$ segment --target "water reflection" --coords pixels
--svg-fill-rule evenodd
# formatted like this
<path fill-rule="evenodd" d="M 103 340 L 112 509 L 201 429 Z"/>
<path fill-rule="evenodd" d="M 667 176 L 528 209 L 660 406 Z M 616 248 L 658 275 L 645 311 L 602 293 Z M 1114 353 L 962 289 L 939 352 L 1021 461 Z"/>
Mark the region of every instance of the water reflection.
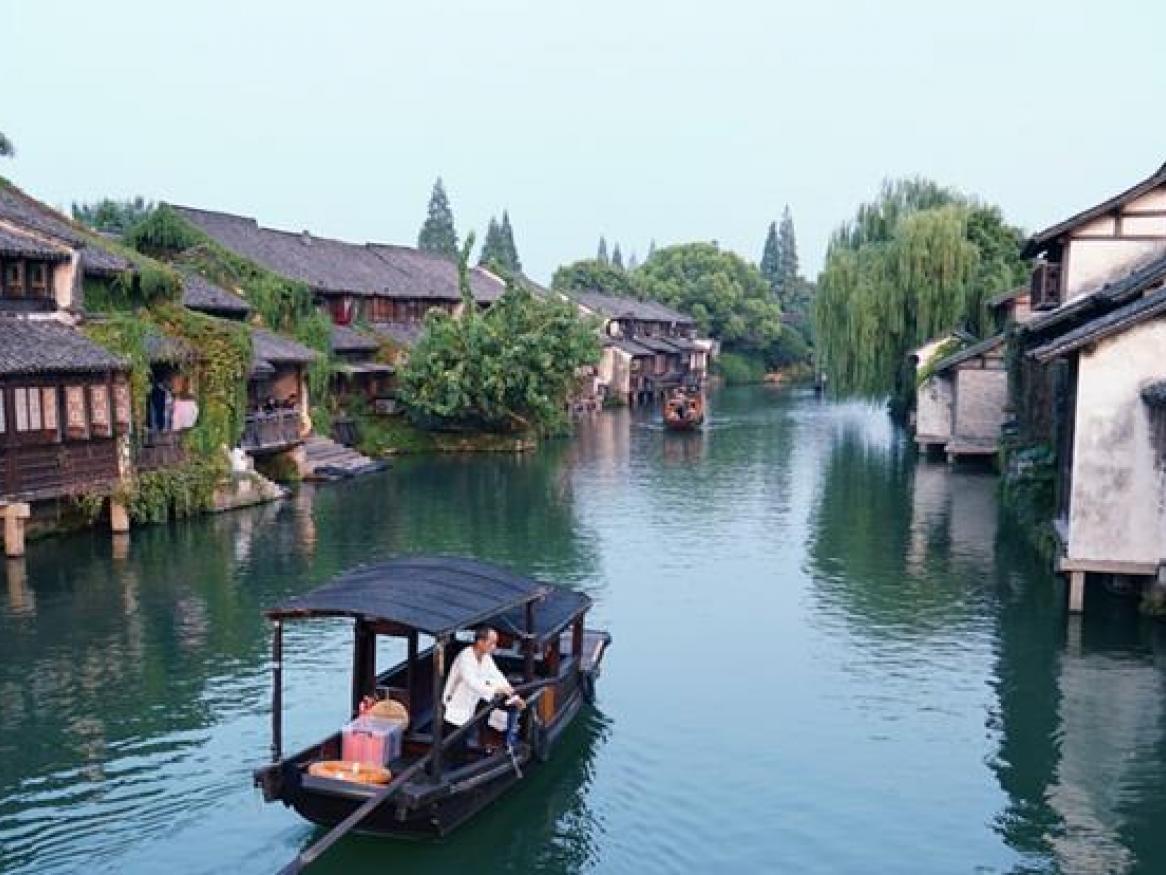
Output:
<path fill-rule="evenodd" d="M 141 854 L 177 823 L 209 822 L 225 800 L 253 800 L 246 771 L 267 756 L 268 634 L 262 608 L 356 563 L 400 552 L 468 553 L 567 581 L 593 580 L 594 551 L 574 515 L 572 486 L 562 448 L 535 456 L 405 461 L 394 471 L 325 489 L 305 488 L 288 501 L 179 524 L 135 530 L 129 552 L 122 553 L 102 531 L 35 545 L 24 561 L 4 565 L 5 598 L 0 616 L 0 871 L 71 871 L 80 863 L 134 868 L 127 841 Z M 303 726 L 316 733 L 343 720 L 347 632 L 339 630 L 288 640 L 305 657 L 302 675 L 289 681 L 289 703 L 304 710 Z M 256 837 L 246 833 L 239 847 L 253 847 Z"/>
<path fill-rule="evenodd" d="M 1166 808 L 1161 788 L 1166 784 L 1166 729 L 1164 725 L 1162 668 L 1166 645 L 1162 627 L 1138 617 L 1131 604 L 1116 598 L 1097 598 L 1088 616 L 1065 619 L 1062 591 L 1012 536 L 1002 536 L 999 542 L 999 652 L 995 682 L 998 699 L 999 753 L 990 762 L 1010 801 L 995 823 L 1002 837 L 1026 857 L 1016 871 L 1054 871 L 1064 873 L 1157 873 L 1166 869 L 1166 840 L 1160 827 Z M 1048 585 L 1031 586 L 1034 577 Z"/>
<path fill-rule="evenodd" d="M 508 795 L 504 804 L 491 805 L 458 831 L 456 840 L 415 844 L 396 843 L 392 844 L 392 868 L 401 872 L 464 873 L 470 867 L 492 872 L 576 873 L 594 867 L 599 860 L 599 845 L 603 832 L 602 820 L 590 802 L 591 785 L 595 775 L 597 759 L 613 728 L 601 711 L 586 707 L 564 734 L 553 758 Z M 385 871 L 385 840 L 362 838 L 340 844 L 315 867 L 321 873 L 379 873 Z M 305 830 L 304 847 L 323 834 L 321 830 Z"/>

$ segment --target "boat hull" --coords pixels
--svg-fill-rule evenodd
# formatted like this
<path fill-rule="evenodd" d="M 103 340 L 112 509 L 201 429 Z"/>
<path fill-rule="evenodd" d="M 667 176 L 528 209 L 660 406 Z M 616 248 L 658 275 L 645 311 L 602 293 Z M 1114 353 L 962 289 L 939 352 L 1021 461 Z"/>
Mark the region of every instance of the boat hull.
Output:
<path fill-rule="evenodd" d="M 399 800 L 388 801 L 365 817 L 355 831 L 362 834 L 386 837 L 430 839 L 444 837 L 493 802 L 514 785 L 538 770 L 553 754 L 554 747 L 564 729 L 574 720 L 584 703 L 581 691 L 564 708 L 555 724 L 546 731 L 542 757 L 536 756 L 524 746 L 518 759 L 521 776 L 506 756 L 482 770 L 463 775 L 441 787 L 429 787 L 423 784 L 411 785 Z M 378 789 L 356 785 L 347 790 L 325 790 L 306 785 L 304 779 L 285 781 L 280 796 L 281 800 L 307 820 L 325 827 L 335 826 L 349 816 Z"/>

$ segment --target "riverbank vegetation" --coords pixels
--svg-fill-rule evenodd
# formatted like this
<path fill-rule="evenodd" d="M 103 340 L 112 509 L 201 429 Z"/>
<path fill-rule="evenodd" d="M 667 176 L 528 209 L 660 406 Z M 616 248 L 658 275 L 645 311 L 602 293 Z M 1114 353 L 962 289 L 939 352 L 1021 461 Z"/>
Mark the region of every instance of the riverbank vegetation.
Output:
<path fill-rule="evenodd" d="M 986 305 L 987 299 L 1022 282 L 1025 270 L 1020 255 L 1021 230 L 1006 223 L 999 208 L 922 178 L 886 182 L 876 200 L 860 206 L 854 219 L 841 226 L 832 236 L 819 280 L 813 316 L 817 359 L 836 393 L 891 397 L 892 412 L 905 413 L 914 387 L 906 354 L 936 336 L 959 328 L 976 337 L 986 337 L 994 332 Z"/>
<path fill-rule="evenodd" d="M 548 434 L 565 430 L 567 401 L 575 386 L 579 368 L 597 363 L 600 351 L 596 325 L 580 317 L 574 307 L 561 300 L 535 298 L 524 285 L 510 278 L 503 296 L 484 313 L 479 313 L 470 290 L 468 261 L 474 240 L 471 232 L 459 255 L 459 283 L 464 312 L 458 318 L 436 310 L 427 315 L 425 332 L 413 350 L 401 376 L 400 397 L 413 422 L 426 430 Z"/>

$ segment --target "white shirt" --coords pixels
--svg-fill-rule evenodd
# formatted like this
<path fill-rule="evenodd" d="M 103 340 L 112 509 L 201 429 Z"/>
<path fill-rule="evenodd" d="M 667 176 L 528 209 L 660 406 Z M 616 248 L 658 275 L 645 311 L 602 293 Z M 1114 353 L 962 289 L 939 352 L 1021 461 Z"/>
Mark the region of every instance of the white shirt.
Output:
<path fill-rule="evenodd" d="M 455 658 L 443 691 L 444 716 L 446 721 L 457 726 L 462 726 L 472 717 L 479 701 L 492 699 L 498 692 L 507 692 L 512 689 L 488 653 L 478 659 L 472 646 L 467 646 Z"/>

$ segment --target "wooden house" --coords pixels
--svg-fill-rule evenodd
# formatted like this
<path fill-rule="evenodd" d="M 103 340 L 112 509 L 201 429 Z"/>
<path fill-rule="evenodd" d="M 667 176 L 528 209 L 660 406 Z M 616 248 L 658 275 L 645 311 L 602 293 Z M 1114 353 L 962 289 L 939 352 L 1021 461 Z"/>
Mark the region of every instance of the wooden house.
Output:
<path fill-rule="evenodd" d="M 646 403 L 661 397 L 670 389 L 680 386 L 704 387 L 712 341 L 697 337 L 695 321 L 690 317 L 654 301 L 644 301 L 592 292 L 574 292 L 571 296 L 583 312 L 596 316 L 602 321 L 603 348 L 597 378 L 608 395 L 630 404 Z"/>
<path fill-rule="evenodd" d="M 1035 311 L 1051 310 L 1085 295 L 1126 271 L 1134 263 L 1166 252 L 1166 164 L 1152 175 L 1128 189 L 1034 235 L 1025 243 L 1022 255 L 1035 260 L 1030 285 L 1030 306 Z"/>
<path fill-rule="evenodd" d="M 305 283 L 336 326 L 366 324 L 388 333 L 414 339 L 427 312 L 435 308 L 456 315 L 462 306 L 456 264 L 448 259 L 412 248 L 371 243 L 359 244 L 316 236 L 306 231 L 290 232 L 261 227 L 254 218 L 181 206 L 171 207 L 180 217 L 225 248 L 285 278 Z M 487 307 L 501 296 L 505 287 L 502 280 L 480 267 L 470 270 L 471 293 L 478 307 Z"/>
<path fill-rule="evenodd" d="M 247 387 L 248 409 L 240 447 L 254 457 L 268 456 L 295 450 L 300 446 L 311 431 L 310 400 L 307 368 L 319 358 L 320 353 L 291 339 L 262 328 L 253 328 L 251 334 L 253 352 Z"/>
<path fill-rule="evenodd" d="M 944 357 L 929 365 L 929 375 L 917 388 L 916 443 L 924 450 L 940 449 L 950 462 L 962 458 L 994 456 L 997 450 L 1007 402 L 1007 376 L 1004 364 L 1004 335 L 995 335 Z"/>
<path fill-rule="evenodd" d="M 1056 437 L 1058 450 L 1057 529 L 1064 550 L 1058 566 L 1070 578 L 1070 608 L 1082 610 L 1086 574 L 1123 575 L 1156 581 L 1166 560 L 1166 362 L 1161 353 L 1166 344 L 1166 258 L 1165 254 L 1101 288 L 1092 307 L 1078 309 L 1077 318 L 1064 318 L 1028 336 L 1027 355 L 1041 366 L 1061 365 Z"/>

